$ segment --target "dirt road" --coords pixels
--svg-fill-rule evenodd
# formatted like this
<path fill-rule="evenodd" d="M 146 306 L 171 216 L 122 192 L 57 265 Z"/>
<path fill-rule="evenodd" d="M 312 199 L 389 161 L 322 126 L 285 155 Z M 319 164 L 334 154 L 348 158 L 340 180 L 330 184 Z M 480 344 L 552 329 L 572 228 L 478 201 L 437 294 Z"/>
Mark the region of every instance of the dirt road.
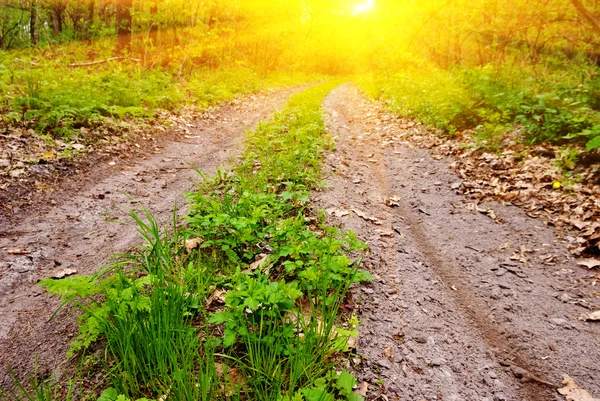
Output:
<path fill-rule="evenodd" d="M 600 326 L 579 321 L 577 315 L 589 311 L 586 296 L 577 293 L 577 281 L 589 277 L 589 272 L 576 265 L 551 231 L 538 220 L 527 217 L 519 208 L 489 205 L 505 222 L 500 224 L 483 214 L 472 211 L 468 201 L 457 193 L 460 181 L 447 167 L 452 160 L 434 158 L 426 151 L 414 147 L 400 138 L 409 128 L 394 123 L 372 103 L 364 99 L 352 85 L 344 85 L 333 92 L 326 100 L 330 131 L 336 138 L 337 151 L 328 156 L 329 188 L 316 196 L 317 207 L 328 210 L 332 219 L 344 227 L 354 230 L 372 248 L 365 264 L 377 277 L 373 283 L 355 291 L 354 297 L 359 303 L 361 326 L 357 352 L 366 358 L 357 368 L 359 379 L 370 383 L 369 394 L 382 393 L 395 400 L 564 400 L 550 384 L 560 385 L 564 373 L 572 376 L 579 385 L 598 396 L 600 392 Z M 514 255 L 522 255 L 521 260 L 514 260 Z"/>
<path fill-rule="evenodd" d="M 600 326 L 576 318 L 598 305 L 597 297 L 580 291 L 578 283 L 589 279 L 590 272 L 577 266 L 552 231 L 517 208 L 490 204 L 493 214 L 474 213 L 471 202 L 459 194 L 460 181 L 447 167 L 453 160 L 436 157 L 402 139 L 412 128 L 399 124 L 347 83 L 335 90 L 325 102 L 331 134 L 336 138 L 337 150 L 326 157 L 329 187 L 313 195 L 316 208 L 326 209 L 332 222 L 355 231 L 371 248 L 364 265 L 376 276 L 375 281 L 353 290 L 361 325 L 356 352 L 363 357 L 352 359 L 360 381 L 369 383 L 368 399 L 411 400 L 444 400 L 469 401 L 564 400 L 555 389 L 566 373 L 596 396 L 600 395 Z M 65 312 L 47 321 L 59 303 L 33 284 L 38 280 L 71 268 L 85 274 L 108 262 L 108 256 L 137 244 L 136 229 L 127 216 L 130 211 L 145 206 L 163 222 L 170 218 L 174 201 L 184 205 L 183 193 L 192 188 L 196 168 L 209 173 L 226 162 L 241 148 L 243 132 L 281 106 L 293 91 L 284 91 L 268 96 L 256 96 L 211 112 L 212 118 L 197 121 L 189 136 L 161 144 L 164 149 L 143 159 L 117 160 L 71 182 L 47 213 L 34 213 L 1 231 L 0 248 L 0 385 L 7 383 L 8 365 L 22 372 L 30 369 L 35 354 L 43 370 L 57 367 L 64 358 L 66 347 L 76 330 L 72 317 Z M 8 254 L 9 249 L 32 251 L 25 255 Z M 500 216 L 504 222 L 500 224 L 489 216 Z"/>
<path fill-rule="evenodd" d="M 49 322 L 50 317 L 60 304 L 56 299 L 51 299 L 35 283 L 41 279 L 73 269 L 82 274 L 89 274 L 99 267 L 110 262 L 110 255 L 127 250 L 139 242 L 136 228 L 129 216 L 130 211 L 146 207 L 160 222 L 170 222 L 175 202 L 181 210 L 185 210 L 184 193 L 191 190 L 198 176 L 194 169 L 210 174 L 218 167 L 226 164 L 242 149 L 244 133 L 284 104 L 294 90 L 284 90 L 276 93 L 249 96 L 208 112 L 204 118 L 196 121 L 189 134 L 176 139 L 159 141 L 161 150 L 144 158 L 116 159 L 98 166 L 87 176 L 71 178 L 53 198 L 47 201 L 55 204 L 46 211 L 29 210 L 28 215 L 0 230 L 0 386 L 9 382 L 8 368 L 12 366 L 17 372 L 30 370 L 36 355 L 41 373 L 62 363 L 69 342 L 76 331 L 73 318 L 64 311 Z M 30 253 L 24 255 L 16 255 L 22 250 Z"/>

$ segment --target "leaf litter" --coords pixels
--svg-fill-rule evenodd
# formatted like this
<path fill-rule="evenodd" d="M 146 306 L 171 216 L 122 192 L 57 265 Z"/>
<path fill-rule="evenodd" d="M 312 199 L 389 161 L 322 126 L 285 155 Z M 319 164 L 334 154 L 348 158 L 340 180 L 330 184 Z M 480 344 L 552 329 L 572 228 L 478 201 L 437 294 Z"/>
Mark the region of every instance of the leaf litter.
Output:
<path fill-rule="evenodd" d="M 527 147 L 520 140 L 519 131 L 507 134 L 502 144 L 501 152 L 492 152 L 480 147 L 469 131 L 460 132 L 451 137 L 437 133 L 421 124 L 388 113 L 383 103 L 373 102 L 372 106 L 376 111 L 372 117 L 380 128 L 382 146 L 392 148 L 400 144 L 429 149 L 435 158 L 450 157 L 454 160 L 450 166 L 460 178 L 460 183 L 451 183 L 451 189 L 459 191 L 476 202 L 473 210 L 487 215 L 495 221 L 503 222 L 493 210 L 480 208 L 476 205 L 486 201 L 497 201 L 507 205 L 516 205 L 524 209 L 530 217 L 539 218 L 547 224 L 562 229 L 570 250 L 575 256 L 600 255 L 600 168 L 600 164 L 586 163 L 585 160 L 594 158 L 594 152 L 579 154 L 584 163 L 579 163 L 571 173 L 561 169 L 559 156 L 562 148 L 557 145 L 546 144 L 542 147 Z"/>
<path fill-rule="evenodd" d="M 600 401 L 600 399 L 594 397 L 587 391 L 579 387 L 572 378 L 565 374 L 563 382 L 563 387 L 559 388 L 558 391 L 561 395 L 565 396 L 566 401 Z"/>

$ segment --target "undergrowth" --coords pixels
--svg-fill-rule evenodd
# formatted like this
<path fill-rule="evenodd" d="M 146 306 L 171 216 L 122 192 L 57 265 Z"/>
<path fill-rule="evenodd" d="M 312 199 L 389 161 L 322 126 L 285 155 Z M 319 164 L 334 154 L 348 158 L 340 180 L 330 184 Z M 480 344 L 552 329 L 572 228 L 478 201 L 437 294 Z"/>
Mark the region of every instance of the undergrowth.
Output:
<path fill-rule="evenodd" d="M 474 130 L 482 143 L 489 142 L 494 148 L 510 133 L 519 132 L 523 142 L 530 145 L 543 142 L 564 144 L 569 143 L 585 145 L 589 151 L 600 147 L 600 73 L 597 67 L 584 62 L 571 64 L 564 69 L 558 61 L 553 65 L 536 69 L 489 65 L 482 67 L 456 67 L 451 70 L 444 70 L 427 64 L 411 65 L 397 73 L 365 76 L 359 79 L 359 85 L 371 96 L 386 102 L 393 111 L 403 116 L 416 119 L 435 127 L 449 134 L 464 130 Z"/>
<path fill-rule="evenodd" d="M 326 225 L 323 214 L 310 212 L 309 193 L 321 184 L 320 160 L 324 151 L 334 145 L 324 130 L 321 103 L 334 84 L 322 84 L 292 97 L 284 110 L 250 134 L 242 161 L 229 172 L 221 171 L 213 178 L 206 177 L 197 190 L 189 195 L 192 205 L 183 225 L 174 217 L 174 230 L 162 233 L 152 215 L 134 216 L 146 245 L 140 252 L 124 256 L 121 262 L 94 276 L 78 276 L 61 280 L 45 280 L 40 284 L 80 311 L 80 333 L 71 346 L 70 356 L 94 346 L 105 346 L 104 371 L 111 384 L 101 395 L 101 401 L 140 399 L 179 400 L 233 400 L 296 401 L 363 400 L 352 391 L 356 381 L 352 375 L 338 366 L 348 348 L 348 338 L 357 335 L 357 317 L 341 312 L 340 306 L 351 284 L 370 279 L 369 272 L 359 270 L 360 252 L 366 248 L 353 234 Z"/>
<path fill-rule="evenodd" d="M 77 42 L 50 49 L 30 49 L 6 53 L 0 57 L 0 123 L 5 131 L 14 127 L 32 130 L 50 139 L 68 139 L 80 133 L 81 129 L 92 130 L 97 128 L 108 118 L 115 120 L 127 119 L 136 121 L 151 120 L 157 110 L 178 111 L 184 106 L 195 106 L 202 109 L 233 99 L 237 95 L 314 80 L 314 76 L 310 77 L 302 74 L 262 73 L 247 65 L 223 66 L 217 69 L 202 67 L 183 69 L 183 65 L 147 66 L 137 60 L 124 59 L 88 66 L 84 65 L 89 53 L 97 53 L 97 59 L 109 58 L 111 54 L 106 41 L 98 41 L 92 50 Z"/>

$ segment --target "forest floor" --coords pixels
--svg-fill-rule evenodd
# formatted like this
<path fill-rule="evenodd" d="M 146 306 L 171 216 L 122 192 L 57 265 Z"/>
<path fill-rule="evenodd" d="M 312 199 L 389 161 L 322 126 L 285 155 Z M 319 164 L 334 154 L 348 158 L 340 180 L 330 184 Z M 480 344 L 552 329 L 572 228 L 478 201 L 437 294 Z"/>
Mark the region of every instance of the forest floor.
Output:
<path fill-rule="evenodd" d="M 325 166 L 328 185 L 312 197 L 314 208 L 326 210 L 330 222 L 355 231 L 371 248 L 363 263 L 376 279 L 351 290 L 361 325 L 353 367 L 369 400 L 565 400 L 556 390 L 566 374 L 573 378 L 577 384 L 599 397 L 600 393 L 600 328 L 597 323 L 579 319 L 600 306 L 597 269 L 578 266 L 562 234 L 521 208 L 493 202 L 473 204 L 473 199 L 463 194 L 467 188 L 450 167 L 456 162 L 455 157 L 441 155 L 410 140 L 415 125 L 386 114 L 379 104 L 365 99 L 353 85 L 346 84 L 333 91 L 325 101 L 329 129 L 338 149 L 328 154 Z M 67 310 L 48 320 L 60 303 L 33 284 L 40 279 L 74 273 L 89 274 L 116 252 L 123 252 L 137 243 L 135 224 L 127 224 L 130 210 L 146 207 L 164 222 L 170 219 L 174 202 L 185 208 L 183 193 L 192 188 L 196 169 L 209 174 L 235 156 L 243 146 L 243 133 L 285 103 L 292 90 L 262 96 L 252 96 L 211 111 L 210 118 L 198 119 L 187 136 L 159 139 L 161 147 L 150 154 L 101 163 L 64 182 L 58 192 L 10 219 L 0 232 L 0 386 L 8 382 L 8 366 L 24 371 L 31 368 L 35 354 L 41 369 L 57 368 L 64 359 L 67 346 L 77 327 Z"/>

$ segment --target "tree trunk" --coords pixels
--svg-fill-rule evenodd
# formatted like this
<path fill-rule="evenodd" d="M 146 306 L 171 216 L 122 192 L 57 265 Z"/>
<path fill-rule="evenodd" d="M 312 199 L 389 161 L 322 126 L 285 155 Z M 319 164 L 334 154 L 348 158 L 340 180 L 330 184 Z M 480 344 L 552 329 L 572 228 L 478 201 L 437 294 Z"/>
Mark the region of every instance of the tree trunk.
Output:
<path fill-rule="evenodd" d="M 88 11 L 86 20 L 85 25 L 85 38 L 88 40 L 92 39 L 91 38 L 91 28 L 93 24 L 94 19 L 95 7 L 95 0 L 88 0 L 88 4 L 87 5 Z"/>
<path fill-rule="evenodd" d="M 117 52 L 120 53 L 129 50 L 131 44 L 132 22 L 131 8 L 133 4 L 133 0 L 117 0 L 116 15 L 116 31 L 118 39 Z"/>
<path fill-rule="evenodd" d="M 30 16 L 29 27 L 30 31 L 30 35 L 31 45 L 35 45 L 39 42 L 38 21 L 38 7 L 37 0 L 33 0 L 31 3 Z"/>
<path fill-rule="evenodd" d="M 157 46 L 158 34 L 159 26 L 157 20 L 156 22 L 156 18 L 158 11 L 158 1 L 154 0 L 152 3 L 150 10 L 151 20 L 151 24 L 149 34 L 149 38 L 153 46 Z"/>
<path fill-rule="evenodd" d="M 597 34 L 600 34 L 600 21 L 588 10 L 585 7 L 580 0 L 570 0 L 573 5 L 577 10 L 584 18 L 588 20 L 592 26 L 592 27 Z"/>
<path fill-rule="evenodd" d="M 55 35 L 59 35 L 63 30 L 63 12 L 62 5 L 55 5 L 52 9 L 52 23 L 53 31 Z"/>

